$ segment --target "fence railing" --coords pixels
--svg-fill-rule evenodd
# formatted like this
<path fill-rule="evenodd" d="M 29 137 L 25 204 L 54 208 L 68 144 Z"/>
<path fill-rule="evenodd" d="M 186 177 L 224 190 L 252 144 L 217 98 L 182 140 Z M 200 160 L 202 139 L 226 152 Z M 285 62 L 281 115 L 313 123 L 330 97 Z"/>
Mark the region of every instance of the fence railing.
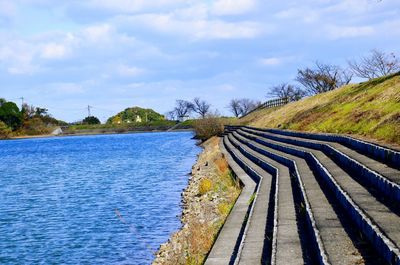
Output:
<path fill-rule="evenodd" d="M 286 97 L 287 98 L 281 98 L 277 99 L 269 100 L 265 102 L 256 108 L 254 109 L 242 116 L 242 118 L 257 110 L 270 108 L 275 107 L 277 107 L 285 105 L 289 103 L 290 101 L 290 99 Z"/>

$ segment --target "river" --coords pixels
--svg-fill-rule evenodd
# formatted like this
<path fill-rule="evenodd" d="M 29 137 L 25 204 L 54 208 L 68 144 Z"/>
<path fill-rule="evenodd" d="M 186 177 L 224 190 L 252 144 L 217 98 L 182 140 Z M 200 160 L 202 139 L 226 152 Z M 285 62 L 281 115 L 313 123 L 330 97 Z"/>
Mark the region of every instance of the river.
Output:
<path fill-rule="evenodd" d="M 146 133 L 111 135 L 83 136 L 0 141 L 0 264 L 150 264 L 159 245 L 167 240 L 172 232 L 180 228 L 179 216 L 181 212 L 180 203 L 181 193 L 187 184 L 190 170 L 201 150 L 195 144 L 191 132 L 172 132 L 170 133 Z"/>

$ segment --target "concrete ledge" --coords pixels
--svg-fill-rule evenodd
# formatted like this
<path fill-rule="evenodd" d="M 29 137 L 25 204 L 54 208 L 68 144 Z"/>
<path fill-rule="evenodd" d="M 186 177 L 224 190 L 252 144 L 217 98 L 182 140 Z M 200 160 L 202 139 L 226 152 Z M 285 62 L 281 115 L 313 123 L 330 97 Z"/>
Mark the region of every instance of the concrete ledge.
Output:
<path fill-rule="evenodd" d="M 256 137 L 252 137 L 257 142 L 261 144 L 277 150 L 303 158 L 310 162 L 318 174 L 327 185 L 343 208 L 346 209 L 353 222 L 368 239 L 374 247 L 382 256 L 386 261 L 392 264 L 400 265 L 400 251 L 396 246 L 374 223 L 354 202 L 350 197 L 338 184 L 328 171 L 318 160 L 313 154 L 305 151 L 294 148 L 267 142 Z M 247 136 L 250 140 L 251 137 Z"/>
<path fill-rule="evenodd" d="M 392 166 L 399 169 L 400 167 L 400 151 L 389 148 L 375 144 L 369 142 L 356 139 L 349 136 L 338 135 L 334 134 L 319 134 L 300 132 L 286 130 L 270 129 L 258 129 L 268 132 L 290 136 L 293 136 L 302 138 L 319 140 L 333 142 L 337 142 L 345 145 L 351 148 L 367 155 L 373 158 L 381 161 L 385 161 Z M 247 128 L 253 128 L 252 126 Z"/>
<path fill-rule="evenodd" d="M 263 137 L 269 139 L 276 141 L 295 145 L 318 150 L 323 151 L 328 157 L 332 157 L 338 164 L 345 168 L 347 168 L 357 172 L 359 174 L 359 178 L 370 188 L 378 189 L 384 197 L 390 202 L 394 205 L 400 205 L 400 185 L 386 178 L 380 174 L 368 168 L 357 161 L 337 150 L 328 144 L 322 143 L 315 143 L 313 142 L 294 139 L 289 139 L 263 133 L 260 131 L 267 131 L 262 129 L 252 128 L 251 131 L 244 129 L 244 131 L 258 135 Z M 244 127 L 248 129 L 250 127 Z"/>
<path fill-rule="evenodd" d="M 221 139 L 220 147 L 226 158 L 230 167 L 239 181 L 244 185 L 241 194 L 240 194 L 225 223 L 221 229 L 217 238 L 205 262 L 206 265 L 220 265 L 233 264 L 241 243 L 247 221 L 247 216 L 251 207 L 248 203 L 256 188 L 256 184 L 236 162 L 224 146 L 223 140 Z"/>
<path fill-rule="evenodd" d="M 297 168 L 296 162 L 287 158 L 265 150 L 257 147 L 251 143 L 241 140 L 243 139 L 236 138 L 236 139 L 257 152 L 266 156 L 288 167 L 294 173 L 299 184 L 299 188 L 301 192 L 301 199 L 305 205 L 307 215 L 307 223 L 310 230 L 310 234 L 314 241 L 314 247 L 318 255 L 318 259 L 320 264 L 329 264 L 328 258 L 322 242 L 318 228 L 316 226 L 315 218 L 314 218 L 310 204 L 306 194 L 303 182 Z M 258 140 L 255 137 L 251 140 Z M 268 168 L 268 166 L 265 167 Z"/>

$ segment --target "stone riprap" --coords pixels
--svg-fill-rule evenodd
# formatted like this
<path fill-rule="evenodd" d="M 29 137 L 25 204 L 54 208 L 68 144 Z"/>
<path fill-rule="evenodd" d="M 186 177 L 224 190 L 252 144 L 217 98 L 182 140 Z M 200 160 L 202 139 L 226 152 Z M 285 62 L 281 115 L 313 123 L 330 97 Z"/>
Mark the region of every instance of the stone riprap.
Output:
<path fill-rule="evenodd" d="M 226 225 L 231 229 L 222 230 L 205 264 L 395 264 L 400 265 L 400 190 L 399 151 L 345 136 L 304 133 L 271 129 L 261 129 L 244 126 L 226 127 L 222 142 L 227 154 L 228 160 L 235 172 L 241 172 L 241 179 L 251 179 L 251 190 L 256 184 L 254 200 L 249 204 L 250 210 L 247 215 L 234 215 Z M 237 247 L 223 248 L 231 239 L 234 243 L 228 243 Z M 236 224 L 239 228 L 233 229 L 231 224 Z M 217 253 L 223 253 L 224 259 Z M 242 233 L 237 232 L 240 227 Z"/>

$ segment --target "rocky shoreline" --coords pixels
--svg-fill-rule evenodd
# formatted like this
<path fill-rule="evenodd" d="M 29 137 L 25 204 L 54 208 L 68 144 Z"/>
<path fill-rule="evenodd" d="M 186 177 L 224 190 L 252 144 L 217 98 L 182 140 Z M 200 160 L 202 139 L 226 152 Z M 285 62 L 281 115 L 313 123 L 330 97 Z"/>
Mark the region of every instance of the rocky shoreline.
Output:
<path fill-rule="evenodd" d="M 182 225 L 181 229 L 173 234 L 167 242 L 161 245 L 155 256 L 154 265 L 167 264 L 202 264 L 211 248 L 218 233 L 235 202 L 240 192 L 240 186 L 235 181 L 224 157 L 219 148 L 219 138 L 214 137 L 202 144 L 203 150 L 192 170 L 188 186 L 182 194 L 182 207 L 183 207 L 181 219 Z"/>

